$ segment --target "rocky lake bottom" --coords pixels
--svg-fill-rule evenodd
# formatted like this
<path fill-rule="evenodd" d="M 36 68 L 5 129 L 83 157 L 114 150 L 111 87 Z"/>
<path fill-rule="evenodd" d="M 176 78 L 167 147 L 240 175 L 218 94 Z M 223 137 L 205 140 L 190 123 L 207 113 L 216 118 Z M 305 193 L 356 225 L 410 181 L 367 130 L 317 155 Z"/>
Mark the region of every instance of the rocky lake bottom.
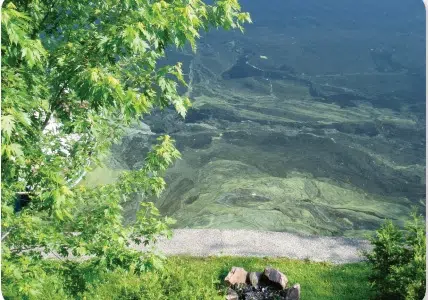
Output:
<path fill-rule="evenodd" d="M 166 109 L 144 117 L 141 123 L 129 129 L 121 144 L 113 147 L 111 158 L 104 169 L 96 169 L 86 180 L 92 184 L 111 181 L 120 170 L 139 168 L 157 135 L 170 134 L 183 156 L 166 173 L 167 188 L 160 197 L 146 200 L 154 201 L 162 213 L 177 220 L 176 228 L 208 228 L 249 229 L 292 232 L 308 234 L 360 237 L 377 228 L 387 217 L 402 226 L 413 205 L 423 209 L 425 194 L 425 67 L 416 60 L 425 51 L 417 34 L 402 37 L 400 45 L 393 37 L 378 32 L 350 29 L 333 31 L 327 28 L 303 29 L 295 25 L 282 31 L 254 25 L 243 34 L 236 32 L 211 32 L 200 41 L 197 53 L 171 50 L 168 54 L 169 62 L 182 61 L 189 85 L 188 93 L 194 104 L 184 121 L 172 110 Z M 131 220 L 139 199 L 126 207 L 126 219 Z M 402 48 L 405 41 L 417 46 L 411 50 Z"/>

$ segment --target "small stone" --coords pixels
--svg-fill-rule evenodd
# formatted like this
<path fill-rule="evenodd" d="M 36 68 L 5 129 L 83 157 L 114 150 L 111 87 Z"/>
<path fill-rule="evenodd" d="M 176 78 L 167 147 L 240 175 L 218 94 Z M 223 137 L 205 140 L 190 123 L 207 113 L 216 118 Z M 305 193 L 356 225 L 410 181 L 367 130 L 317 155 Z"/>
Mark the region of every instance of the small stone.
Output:
<path fill-rule="evenodd" d="M 238 267 L 232 267 L 231 271 L 228 274 L 225 279 L 225 282 L 229 285 L 241 284 L 245 284 L 246 282 L 247 277 L 248 273 L 245 269 Z"/>
<path fill-rule="evenodd" d="M 287 291 L 286 300 L 299 300 L 300 298 L 300 284 L 295 284 L 294 286 Z"/>
<path fill-rule="evenodd" d="M 228 292 L 226 298 L 226 300 L 239 300 L 239 296 L 236 291 L 230 288 L 228 288 Z"/>
<path fill-rule="evenodd" d="M 248 280 L 251 285 L 255 288 L 258 288 L 259 282 L 261 278 L 262 273 L 260 272 L 250 272 L 248 275 Z"/>
<path fill-rule="evenodd" d="M 265 268 L 264 272 L 264 276 L 272 283 L 276 285 L 282 287 L 280 288 L 285 289 L 287 285 L 288 281 L 288 279 L 284 274 L 277 270 L 272 268 Z"/>

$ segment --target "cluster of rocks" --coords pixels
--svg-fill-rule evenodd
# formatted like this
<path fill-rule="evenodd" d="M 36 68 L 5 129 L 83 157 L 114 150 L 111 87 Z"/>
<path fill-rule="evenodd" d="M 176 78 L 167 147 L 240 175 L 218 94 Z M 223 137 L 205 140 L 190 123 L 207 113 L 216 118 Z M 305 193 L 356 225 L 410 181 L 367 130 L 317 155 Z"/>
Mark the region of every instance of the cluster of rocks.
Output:
<path fill-rule="evenodd" d="M 233 267 L 225 278 L 225 283 L 229 286 L 226 298 L 228 300 L 264 300 L 273 299 L 296 300 L 300 300 L 300 285 L 296 284 L 291 287 L 287 287 L 288 279 L 285 275 L 278 270 L 269 267 L 265 268 L 263 272 L 248 272 L 244 269 L 240 267 Z"/>

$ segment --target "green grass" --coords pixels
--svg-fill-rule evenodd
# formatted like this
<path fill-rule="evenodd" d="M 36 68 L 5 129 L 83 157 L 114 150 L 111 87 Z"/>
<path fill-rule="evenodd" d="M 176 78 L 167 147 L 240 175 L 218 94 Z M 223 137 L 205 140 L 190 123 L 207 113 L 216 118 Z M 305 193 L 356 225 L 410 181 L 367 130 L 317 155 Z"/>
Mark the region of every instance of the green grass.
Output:
<path fill-rule="evenodd" d="M 359 300 L 372 298 L 368 281 L 369 269 L 368 265 L 364 263 L 357 263 L 341 265 L 334 265 L 326 263 L 317 263 L 304 260 L 238 257 L 215 257 L 201 258 L 182 256 L 174 256 L 167 259 L 163 269 L 149 272 L 138 275 L 122 270 L 101 274 L 87 262 L 79 264 L 74 263 L 66 268 L 60 262 L 53 260 L 46 261 L 46 267 L 47 275 L 43 284 L 41 292 L 28 298 L 30 300 L 34 299 L 65 300 L 73 299 L 126 300 L 154 300 L 158 299 L 173 300 L 211 300 L 220 299 L 224 300 L 227 288 L 223 281 L 229 270 L 234 266 L 244 267 L 248 271 L 262 271 L 265 267 L 270 266 L 278 269 L 287 275 L 290 284 L 301 283 L 301 299 L 305 300 L 316 299 Z M 13 283 L 2 284 L 2 290 L 5 299 L 23 299 Z"/>
<path fill-rule="evenodd" d="M 101 283 L 89 288 L 83 295 L 87 299 L 218 299 L 225 299 L 226 288 L 222 281 L 232 266 L 242 266 L 248 271 L 260 271 L 267 266 L 277 268 L 287 275 L 290 284 L 300 283 L 302 292 L 301 299 L 305 300 L 312 299 L 370 299 L 370 291 L 367 277 L 369 272 L 368 266 L 363 263 L 340 265 L 285 259 L 262 258 L 218 257 L 200 258 L 179 256 L 181 257 L 170 257 L 166 263 L 164 270 L 146 273 L 139 277 L 125 272 L 117 272 L 108 274 Z"/>

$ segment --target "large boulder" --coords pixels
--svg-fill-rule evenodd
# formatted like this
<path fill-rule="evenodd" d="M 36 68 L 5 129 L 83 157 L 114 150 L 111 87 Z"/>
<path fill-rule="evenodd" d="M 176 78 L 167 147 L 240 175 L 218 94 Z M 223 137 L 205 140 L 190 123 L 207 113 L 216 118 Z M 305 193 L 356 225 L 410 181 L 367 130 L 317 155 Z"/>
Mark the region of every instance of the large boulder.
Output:
<path fill-rule="evenodd" d="M 245 284 L 247 279 L 248 273 L 245 269 L 238 267 L 232 267 L 231 271 L 228 274 L 225 279 L 225 281 L 229 286 L 237 284 Z"/>
<path fill-rule="evenodd" d="M 272 268 L 265 268 L 264 272 L 263 273 L 266 278 L 274 285 L 281 288 L 281 289 L 285 289 L 287 285 L 288 281 L 288 279 L 284 274 L 277 270 Z"/>

